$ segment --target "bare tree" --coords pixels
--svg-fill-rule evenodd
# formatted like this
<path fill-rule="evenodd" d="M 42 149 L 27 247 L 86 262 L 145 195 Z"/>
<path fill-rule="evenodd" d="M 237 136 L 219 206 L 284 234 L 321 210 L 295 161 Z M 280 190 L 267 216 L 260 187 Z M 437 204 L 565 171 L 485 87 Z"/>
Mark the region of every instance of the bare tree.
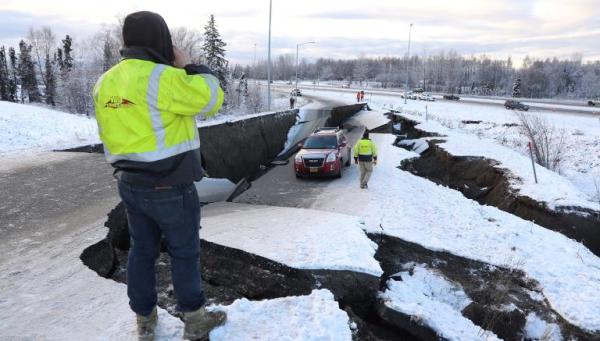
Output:
<path fill-rule="evenodd" d="M 33 57 L 34 61 L 38 68 L 38 72 L 41 76 L 42 82 L 44 86 L 47 86 L 47 82 L 43 68 L 43 62 L 46 55 L 52 55 L 56 45 L 56 37 L 49 26 L 43 26 L 41 29 L 37 30 L 32 27 L 30 27 L 27 38 L 27 40 L 32 47 Z"/>
<path fill-rule="evenodd" d="M 192 57 L 192 61 L 196 63 L 201 62 L 202 34 L 201 32 L 194 30 L 189 29 L 185 27 L 178 27 L 171 30 L 172 43 L 181 49 L 186 52 Z"/>
<path fill-rule="evenodd" d="M 560 167 L 565 147 L 566 134 L 564 130 L 558 130 L 546 119 L 540 115 L 530 114 L 523 112 L 517 112 L 516 114 L 520 122 L 520 133 L 530 141 L 536 161 L 541 165 L 549 169 L 560 173 Z"/>

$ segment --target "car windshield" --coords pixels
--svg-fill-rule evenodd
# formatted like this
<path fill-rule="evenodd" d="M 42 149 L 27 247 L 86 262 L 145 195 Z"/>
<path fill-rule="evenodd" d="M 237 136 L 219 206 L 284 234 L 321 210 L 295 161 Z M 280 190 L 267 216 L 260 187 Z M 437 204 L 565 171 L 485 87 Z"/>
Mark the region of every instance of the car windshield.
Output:
<path fill-rule="evenodd" d="M 305 142 L 303 147 L 306 149 L 335 149 L 337 144 L 337 140 L 336 136 L 332 135 L 326 136 L 312 136 L 308 138 Z"/>

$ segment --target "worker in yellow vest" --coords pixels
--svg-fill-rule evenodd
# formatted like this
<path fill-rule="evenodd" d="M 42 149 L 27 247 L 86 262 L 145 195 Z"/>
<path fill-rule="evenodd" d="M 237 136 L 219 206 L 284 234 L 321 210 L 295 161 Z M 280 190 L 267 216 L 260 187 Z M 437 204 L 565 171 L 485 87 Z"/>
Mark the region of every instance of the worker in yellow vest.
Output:
<path fill-rule="evenodd" d="M 360 188 L 363 189 L 368 188 L 368 182 L 372 173 L 373 169 L 373 165 L 376 165 L 377 161 L 377 150 L 376 146 L 373 142 L 369 137 L 369 131 L 365 129 L 362 139 L 359 140 L 354 147 L 354 157 L 355 163 L 359 165 L 360 171 Z"/>
<path fill-rule="evenodd" d="M 201 164 L 200 143 L 195 116 L 213 116 L 220 108 L 225 97 L 218 80 L 208 67 L 192 64 L 188 55 L 172 45 L 172 39 L 167 25 L 160 15 L 150 12 L 135 12 L 124 18 L 122 60 L 101 76 L 94 87 L 93 94 L 97 121 L 106 159 L 115 169 L 119 193 L 126 207 L 131 241 L 127 269 L 127 289 L 131 309 L 136 313 L 138 334 L 141 340 L 154 340 L 154 330 L 157 324 L 157 298 L 154 266 L 160 250 L 161 235 L 165 237 L 171 260 L 173 286 L 179 309 L 183 314 L 185 324 L 184 338 L 192 340 L 204 338 L 211 329 L 223 323 L 227 317 L 221 312 L 209 312 L 204 308 L 205 298 L 201 285 L 199 256 L 200 252 L 199 230 L 200 206 L 194 182 L 201 180 L 204 173 Z"/>

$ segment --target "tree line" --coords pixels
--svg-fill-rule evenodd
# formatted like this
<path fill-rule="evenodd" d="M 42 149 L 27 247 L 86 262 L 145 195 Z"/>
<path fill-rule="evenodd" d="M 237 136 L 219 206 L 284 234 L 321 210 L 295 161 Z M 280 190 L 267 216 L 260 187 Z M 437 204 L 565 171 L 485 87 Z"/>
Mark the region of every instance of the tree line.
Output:
<path fill-rule="evenodd" d="M 552 98 L 579 99 L 600 97 L 600 61 L 583 62 L 580 55 L 569 59 L 548 58 L 544 59 L 525 58 L 521 68 L 516 68 L 511 58 L 499 60 L 486 56 L 464 56 L 452 51 L 448 52 L 442 51 L 428 56 L 366 58 L 362 57 L 347 60 L 339 59 L 320 58 L 313 62 L 303 59 L 299 64 L 299 74 L 301 78 L 315 82 L 324 81 L 342 81 L 348 84 L 355 83 L 387 88 L 393 87 L 400 88 L 405 87 L 408 73 L 409 88 L 422 88 L 426 91 L 476 95 L 508 96 L 534 98 Z M 295 57 L 292 53 L 276 57 L 273 61 L 272 68 L 273 79 L 289 81 L 295 78 Z M 233 70 L 234 76 L 244 73 L 254 78 L 266 78 L 267 62 L 262 60 L 255 64 L 244 66 L 236 65 Z"/>
<path fill-rule="evenodd" d="M 105 26 L 92 37 L 76 43 L 71 35 L 67 35 L 59 41 L 50 27 L 30 28 L 27 36 L 21 40 L 16 48 L 0 46 L 0 100 L 24 103 L 42 103 L 69 112 L 90 115 L 94 113 L 92 90 L 95 83 L 102 74 L 120 61 L 120 50 L 122 46 L 122 28 L 123 20 L 119 19 L 116 24 Z M 173 43 L 190 54 L 193 62 L 206 64 L 214 71 L 221 82 L 222 87 L 227 90 L 231 87 L 229 83 L 229 63 L 225 58 L 225 43 L 221 38 L 213 15 L 211 15 L 203 33 L 183 27 L 174 28 L 172 34 Z"/>

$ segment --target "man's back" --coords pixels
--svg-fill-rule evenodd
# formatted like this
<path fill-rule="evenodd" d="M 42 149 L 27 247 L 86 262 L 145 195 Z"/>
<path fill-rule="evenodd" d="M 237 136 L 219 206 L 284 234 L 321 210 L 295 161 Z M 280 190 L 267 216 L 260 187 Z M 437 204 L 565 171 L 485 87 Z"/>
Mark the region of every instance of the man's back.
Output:
<path fill-rule="evenodd" d="M 146 56 L 143 49 L 130 48 L 123 51 L 125 59 L 105 73 L 96 84 L 94 91 L 97 118 L 100 129 L 100 136 L 104 144 L 106 158 L 128 182 L 149 185 L 173 185 L 201 180 L 203 172 L 200 165 L 199 138 L 194 116 L 200 114 L 207 116 L 213 115 L 220 107 L 223 101 L 223 93 L 218 84 L 218 80 L 206 69 L 191 67 L 185 70 L 152 61 L 150 55 Z"/>

